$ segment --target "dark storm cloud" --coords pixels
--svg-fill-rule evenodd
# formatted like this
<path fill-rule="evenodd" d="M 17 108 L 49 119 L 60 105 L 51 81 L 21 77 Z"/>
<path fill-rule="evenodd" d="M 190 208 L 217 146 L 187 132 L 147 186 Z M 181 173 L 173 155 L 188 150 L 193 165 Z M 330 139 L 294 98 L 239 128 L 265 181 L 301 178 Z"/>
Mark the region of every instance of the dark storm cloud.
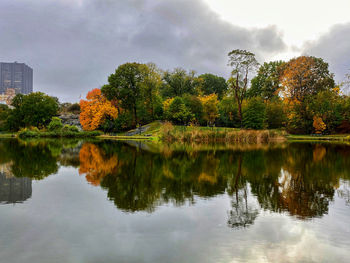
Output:
<path fill-rule="evenodd" d="M 350 23 L 346 23 L 348 24 L 344 24 L 333 26 L 329 31 L 329 32 L 320 37 L 317 41 L 306 43 L 304 51 L 305 54 L 314 56 L 321 57 L 330 64 L 330 68 L 335 74 L 337 81 L 343 81 L 345 74 L 350 73 Z"/>
<path fill-rule="evenodd" d="M 34 68 L 34 88 L 59 97 L 64 101 L 77 101 L 80 94 L 84 96 L 88 90 L 100 86 L 105 83 L 108 75 L 113 72 L 118 65 L 129 61 L 153 62 L 163 69 L 170 69 L 180 66 L 187 69 L 195 69 L 198 73 L 209 72 L 226 76 L 228 72 L 226 55 L 231 50 L 237 48 L 247 49 L 256 53 L 260 61 L 282 51 L 286 48 L 279 31 L 273 26 L 261 29 L 247 29 L 235 26 L 223 21 L 204 4 L 199 0 L 164 0 L 160 1 L 142 0 L 70 0 L 45 1 L 37 0 L 0 0 L 0 61 L 18 61 L 27 63 Z"/>

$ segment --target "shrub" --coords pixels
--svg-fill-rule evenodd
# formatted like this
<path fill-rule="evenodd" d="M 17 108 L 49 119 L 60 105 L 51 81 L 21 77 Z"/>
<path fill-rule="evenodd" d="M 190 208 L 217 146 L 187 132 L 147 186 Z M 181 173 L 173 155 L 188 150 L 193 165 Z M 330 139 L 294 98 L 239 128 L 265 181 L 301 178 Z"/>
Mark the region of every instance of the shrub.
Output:
<path fill-rule="evenodd" d="M 62 128 L 62 132 L 74 132 L 72 133 L 76 132 L 75 133 L 79 132 L 79 128 L 77 126 L 71 125 L 66 125 Z"/>
<path fill-rule="evenodd" d="M 48 130 L 51 131 L 60 131 L 63 127 L 62 121 L 61 119 L 57 117 L 53 117 L 51 120 L 51 121 L 48 126 Z"/>

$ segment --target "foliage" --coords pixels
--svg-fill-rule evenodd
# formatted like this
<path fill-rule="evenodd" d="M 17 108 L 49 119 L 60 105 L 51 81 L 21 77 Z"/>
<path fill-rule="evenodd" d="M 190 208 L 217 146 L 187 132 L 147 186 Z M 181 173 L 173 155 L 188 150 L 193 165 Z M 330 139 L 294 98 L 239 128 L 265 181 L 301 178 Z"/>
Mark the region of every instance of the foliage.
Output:
<path fill-rule="evenodd" d="M 228 90 L 228 86 L 225 79 L 223 77 L 215 76 L 217 75 L 206 73 L 208 74 L 203 74 L 198 77 L 201 81 L 201 91 L 202 91 L 204 95 L 209 95 L 214 93 L 218 95 L 218 99 L 222 99 L 222 98 L 227 91 Z"/>
<path fill-rule="evenodd" d="M 334 76 L 330 73 L 328 68 L 328 64 L 320 58 L 311 57 L 307 56 L 300 56 L 300 57 L 292 59 L 286 64 L 283 72 L 281 76 L 281 83 L 283 87 L 282 91 L 285 98 L 302 102 L 310 95 L 314 95 L 321 91 L 330 90 L 335 87 Z"/>
<path fill-rule="evenodd" d="M 229 127 L 240 127 L 241 125 L 240 121 L 238 117 L 238 107 L 236 102 L 234 98 L 232 97 L 225 97 L 219 102 L 218 106 L 219 110 L 219 122 L 220 126 Z"/>
<path fill-rule="evenodd" d="M 48 128 L 49 131 L 60 131 L 63 127 L 62 121 L 61 119 L 57 117 L 53 117 L 47 128 Z"/>
<path fill-rule="evenodd" d="M 194 71 L 190 71 L 187 73 L 184 69 L 180 68 L 176 68 L 173 72 L 167 71 L 163 74 L 163 79 L 164 83 L 161 89 L 162 96 L 165 98 L 169 98 L 178 96 L 180 97 L 186 94 L 191 94 L 193 95 L 198 94 L 201 84 L 201 79 L 196 77 Z"/>
<path fill-rule="evenodd" d="M 51 118 L 57 114 L 59 107 L 58 100 L 43 93 L 39 92 L 35 92 L 27 95 L 19 94 L 16 95 L 12 102 L 13 110 L 11 110 L 7 119 L 7 125 L 9 130 L 15 131 L 22 127 L 27 127 L 31 126 L 40 127 L 45 127 L 51 120 Z"/>
<path fill-rule="evenodd" d="M 113 105 L 111 101 L 107 100 L 105 96 L 102 94 L 100 89 L 95 89 L 87 93 L 86 100 L 81 100 L 80 103 L 81 110 L 80 117 L 80 121 L 83 129 L 89 131 L 97 129 L 101 125 L 102 125 L 107 118 L 115 119 L 118 115 L 118 111 L 117 107 Z"/>
<path fill-rule="evenodd" d="M 280 128 L 284 126 L 286 121 L 286 115 L 283 103 L 281 99 L 277 98 L 270 101 L 266 102 L 266 122 L 269 129 L 275 129 Z"/>
<path fill-rule="evenodd" d="M 203 114 L 204 114 L 203 110 L 203 106 L 202 102 L 200 98 L 194 95 L 186 94 L 183 98 L 185 105 L 194 116 L 194 118 L 196 121 L 196 123 L 201 124 L 203 123 Z"/>
<path fill-rule="evenodd" d="M 280 78 L 284 68 L 286 62 L 280 61 L 272 61 L 274 62 L 265 63 L 261 65 L 256 76 L 251 80 L 251 87 L 247 93 L 248 97 L 257 97 L 257 96 L 261 97 L 265 100 L 270 100 L 274 98 L 278 97 L 278 93 L 280 89 Z"/>
<path fill-rule="evenodd" d="M 189 111 L 181 97 L 175 97 L 171 102 L 168 109 L 165 112 L 166 119 L 171 121 L 176 124 L 188 124 L 194 117 L 194 115 Z"/>
<path fill-rule="evenodd" d="M 326 126 L 327 127 L 325 123 L 323 122 L 322 118 L 318 116 L 314 116 L 313 119 L 313 126 L 315 130 L 315 133 L 320 134 L 322 134 L 323 131 L 326 130 Z"/>
<path fill-rule="evenodd" d="M 252 129 L 262 129 L 264 128 L 265 118 L 266 118 L 265 105 L 262 99 L 258 97 L 254 97 L 254 98 L 249 99 L 247 105 L 244 109 L 243 114 L 243 123 L 245 128 Z"/>
<path fill-rule="evenodd" d="M 206 96 L 200 97 L 200 101 L 202 102 L 203 108 L 203 114 L 204 112 L 203 118 L 211 127 L 219 116 L 218 105 L 219 102 L 216 94 L 212 94 Z"/>

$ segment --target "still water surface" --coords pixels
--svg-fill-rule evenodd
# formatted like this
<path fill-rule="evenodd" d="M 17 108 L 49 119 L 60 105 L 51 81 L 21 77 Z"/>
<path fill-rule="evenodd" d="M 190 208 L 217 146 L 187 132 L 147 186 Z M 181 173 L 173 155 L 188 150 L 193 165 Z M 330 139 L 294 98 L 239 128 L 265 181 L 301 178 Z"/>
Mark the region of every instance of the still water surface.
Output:
<path fill-rule="evenodd" d="M 270 262 L 350 262 L 350 145 L 294 143 L 265 146 L 189 146 L 177 145 L 156 147 L 152 145 L 106 141 L 83 142 L 54 140 L 21 142 L 16 140 L 0 140 L 0 262 L 22 263 L 61 262 L 75 263 L 86 262 Z"/>

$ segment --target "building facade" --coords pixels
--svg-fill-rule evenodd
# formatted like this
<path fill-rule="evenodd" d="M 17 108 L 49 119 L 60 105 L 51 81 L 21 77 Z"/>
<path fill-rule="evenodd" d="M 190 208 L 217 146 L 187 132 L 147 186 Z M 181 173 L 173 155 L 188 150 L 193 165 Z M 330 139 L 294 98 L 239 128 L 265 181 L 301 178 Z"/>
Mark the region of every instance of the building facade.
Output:
<path fill-rule="evenodd" d="M 33 92 L 33 71 L 30 67 L 23 63 L 16 63 L 18 62 L 10 63 L 0 62 L 0 94 L 6 94 L 7 89 L 11 89 L 15 90 L 16 94 L 18 93 L 27 94 Z"/>

